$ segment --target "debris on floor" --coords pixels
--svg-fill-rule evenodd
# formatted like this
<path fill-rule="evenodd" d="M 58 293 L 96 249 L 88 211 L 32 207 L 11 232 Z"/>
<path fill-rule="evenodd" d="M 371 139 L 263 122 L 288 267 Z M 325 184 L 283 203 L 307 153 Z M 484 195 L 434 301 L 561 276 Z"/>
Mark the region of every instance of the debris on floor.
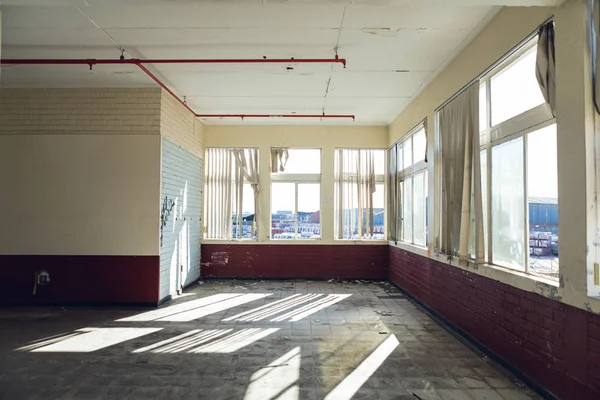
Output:
<path fill-rule="evenodd" d="M 386 330 L 381 330 L 380 329 L 379 334 L 387 334 L 390 333 Z"/>
<path fill-rule="evenodd" d="M 288 336 L 282 336 L 282 340 L 289 341 L 292 339 Z"/>
<path fill-rule="evenodd" d="M 375 311 L 376 314 L 383 316 L 393 316 L 393 313 L 392 313 L 388 311 Z"/>

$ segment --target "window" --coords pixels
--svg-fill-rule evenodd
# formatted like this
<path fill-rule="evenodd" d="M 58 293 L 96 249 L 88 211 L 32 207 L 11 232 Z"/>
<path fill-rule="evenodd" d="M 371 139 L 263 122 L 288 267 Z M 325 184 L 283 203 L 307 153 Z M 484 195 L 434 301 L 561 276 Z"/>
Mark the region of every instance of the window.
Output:
<path fill-rule="evenodd" d="M 375 239 L 383 240 L 385 236 L 384 231 L 384 177 L 385 151 L 372 149 L 335 149 L 335 239 L 339 240 L 343 239 L 352 240 Z"/>
<path fill-rule="evenodd" d="M 395 240 L 422 246 L 427 246 L 427 216 L 428 186 L 427 165 L 425 160 L 427 145 L 426 132 L 424 122 L 412 130 L 409 134 L 390 149 L 390 165 L 394 160 L 396 165 L 395 184 L 396 201 L 391 200 L 390 204 L 395 204 L 396 210 L 390 214 L 396 216 L 395 227 Z"/>
<path fill-rule="evenodd" d="M 258 192 L 258 149 L 207 148 L 206 153 L 205 183 L 204 202 L 204 238 L 228 240 L 237 239 L 255 239 L 257 231 L 256 204 Z"/>
<path fill-rule="evenodd" d="M 558 281 L 558 207 L 556 126 L 554 118 L 541 93 L 535 75 L 535 64 L 537 37 L 527 43 L 505 62 L 480 81 L 480 130 L 482 185 L 486 255 L 486 262 Z"/>
<path fill-rule="evenodd" d="M 273 149 L 271 151 L 271 239 L 319 239 L 321 234 L 320 229 L 320 193 L 321 153 L 320 149 Z"/>

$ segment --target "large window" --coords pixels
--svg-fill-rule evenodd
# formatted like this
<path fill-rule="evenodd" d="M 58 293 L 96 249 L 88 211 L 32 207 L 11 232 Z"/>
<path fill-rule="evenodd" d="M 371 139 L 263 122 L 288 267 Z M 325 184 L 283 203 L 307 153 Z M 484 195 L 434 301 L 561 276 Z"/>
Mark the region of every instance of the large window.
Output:
<path fill-rule="evenodd" d="M 395 171 L 390 171 L 394 177 L 396 188 L 390 188 L 391 193 L 395 192 L 395 198 L 391 202 L 396 208 L 395 213 L 395 221 L 391 221 L 395 228 L 395 240 L 421 246 L 427 246 L 427 218 L 428 182 L 426 158 L 427 141 L 425 128 L 424 124 L 420 124 L 390 149 L 390 168 L 394 169 L 392 163 L 396 165 Z"/>
<path fill-rule="evenodd" d="M 385 236 L 384 229 L 384 177 L 385 151 L 372 149 L 335 149 L 335 239 L 357 240 L 378 239 L 383 240 Z"/>
<path fill-rule="evenodd" d="M 505 62 L 480 81 L 480 141 L 486 258 L 487 262 L 554 280 L 558 280 L 558 208 L 556 127 L 554 118 L 540 91 L 535 74 L 536 38 L 527 43 Z"/>
<path fill-rule="evenodd" d="M 206 153 L 204 207 L 204 238 L 225 240 L 240 239 L 255 239 L 257 232 L 256 203 L 258 192 L 258 149 L 218 148 L 207 148 Z"/>
<path fill-rule="evenodd" d="M 277 149 L 273 148 L 271 154 L 271 239 L 317 239 L 321 238 L 320 213 L 321 149 Z"/>

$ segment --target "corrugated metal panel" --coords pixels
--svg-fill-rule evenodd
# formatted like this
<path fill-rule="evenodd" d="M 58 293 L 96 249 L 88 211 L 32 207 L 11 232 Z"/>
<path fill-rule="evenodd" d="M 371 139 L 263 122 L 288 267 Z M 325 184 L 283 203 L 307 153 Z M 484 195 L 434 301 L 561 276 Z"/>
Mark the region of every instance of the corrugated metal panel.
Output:
<path fill-rule="evenodd" d="M 558 225 L 558 204 L 541 204 L 529 203 L 529 223 L 535 225 Z"/>
<path fill-rule="evenodd" d="M 202 192 L 202 159 L 164 138 L 162 138 L 162 145 L 161 203 L 160 256 L 160 298 L 175 294 L 177 289 L 192 282 L 200 277 L 200 255 Z"/>

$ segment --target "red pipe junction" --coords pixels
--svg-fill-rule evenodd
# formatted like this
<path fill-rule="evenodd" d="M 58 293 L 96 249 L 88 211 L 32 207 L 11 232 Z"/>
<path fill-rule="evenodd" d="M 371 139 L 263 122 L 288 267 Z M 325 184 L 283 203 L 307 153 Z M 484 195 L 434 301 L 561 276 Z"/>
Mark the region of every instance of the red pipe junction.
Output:
<path fill-rule="evenodd" d="M 144 59 L 126 59 L 122 57 L 119 59 L 0 59 L 0 64 L 23 65 L 88 65 L 91 71 L 94 65 L 107 64 L 131 64 L 137 66 L 162 88 L 166 91 L 176 100 L 196 117 L 203 118 L 318 118 L 322 119 L 333 118 L 350 118 L 355 121 L 355 115 L 345 114 L 284 114 L 280 115 L 272 114 L 198 114 L 193 110 L 171 90 L 162 81 L 146 68 L 143 64 L 205 64 L 228 63 L 341 63 L 346 68 L 346 59 L 340 58 L 336 55 L 334 59 L 269 59 L 265 58 L 259 59 Z"/>

